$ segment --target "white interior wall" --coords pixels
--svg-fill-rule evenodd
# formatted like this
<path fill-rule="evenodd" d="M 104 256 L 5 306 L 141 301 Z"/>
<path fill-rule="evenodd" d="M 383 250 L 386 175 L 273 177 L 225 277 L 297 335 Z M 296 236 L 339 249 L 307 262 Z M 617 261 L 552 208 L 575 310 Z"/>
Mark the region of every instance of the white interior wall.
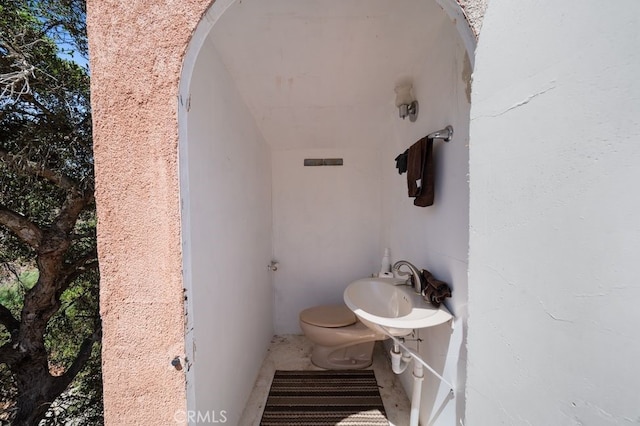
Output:
<path fill-rule="evenodd" d="M 452 287 L 452 298 L 445 304 L 456 318 L 453 331 L 450 324 L 419 330 L 416 337 L 422 339 L 421 344 L 410 343 L 429 364 L 457 386 L 455 400 L 448 399 L 449 388 L 425 369 L 420 417 L 421 424 L 452 425 L 464 417 L 464 390 L 466 375 L 465 337 L 467 318 L 468 214 L 469 200 L 468 179 L 469 103 L 467 91 L 470 77 L 470 66 L 465 48 L 449 18 L 443 14 L 438 24 L 438 43 L 425 56 L 415 76 L 414 88 L 420 104 L 419 119 L 414 123 L 397 119 L 393 123 L 393 139 L 383 146 L 383 173 L 385 197 L 383 221 L 383 245 L 391 248 L 392 261 L 405 259 L 417 266 L 428 270 Z M 455 128 L 452 142 L 435 141 L 434 148 L 436 171 L 434 205 L 424 208 L 413 206 L 413 199 L 407 196 L 406 174 L 398 175 L 393 159 L 416 141 L 429 133 L 442 128 L 449 124 Z M 412 372 L 410 368 L 401 376 L 407 395 L 411 394 L 413 383 Z"/>
<path fill-rule="evenodd" d="M 193 328 L 191 369 L 189 373 L 189 386 L 194 388 L 195 401 L 190 401 L 190 409 L 205 414 L 214 411 L 218 420 L 223 409 L 230 424 L 237 424 L 273 334 L 272 319 L 272 291 L 271 274 L 267 269 L 271 256 L 271 154 L 252 117 L 210 41 L 205 41 L 196 61 L 189 90 L 190 102 L 186 115 L 188 141 L 181 164 L 186 170 L 188 183 L 183 181 L 182 198 L 189 228 L 184 230 L 185 253 L 189 253 L 190 277 L 186 294 Z"/>
<path fill-rule="evenodd" d="M 636 366 L 640 353 L 638 334 L 640 291 L 636 269 L 640 247 L 640 199 L 637 184 L 640 180 L 640 87 L 637 82 L 640 71 L 640 3 L 634 0 L 612 2 L 570 0 L 561 2 L 547 0 L 538 2 L 491 2 L 484 23 L 476 60 L 471 128 L 470 295 L 468 390 L 467 424 L 604 425 L 634 424 L 640 421 L 640 370 Z"/>
<path fill-rule="evenodd" d="M 274 256 L 281 265 L 274 277 L 274 319 L 275 329 L 278 334 L 301 334 L 298 319 L 299 312 L 308 307 L 323 304 L 342 303 L 342 295 L 347 284 L 356 279 L 368 276 L 376 269 L 378 263 L 381 225 L 379 155 L 375 138 L 358 150 L 341 149 L 291 150 L 273 151 Z M 344 166 L 303 167 L 303 158 L 343 158 Z M 324 123 L 327 128 L 322 131 L 328 136 L 331 131 L 330 123 Z"/>

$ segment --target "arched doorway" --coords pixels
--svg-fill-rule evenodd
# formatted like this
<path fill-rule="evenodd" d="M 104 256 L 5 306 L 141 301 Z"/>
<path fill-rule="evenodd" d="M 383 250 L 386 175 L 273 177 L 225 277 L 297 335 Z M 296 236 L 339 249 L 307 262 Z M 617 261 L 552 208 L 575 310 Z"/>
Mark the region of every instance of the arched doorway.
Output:
<path fill-rule="evenodd" d="M 460 323 L 456 331 L 438 330 L 423 333 L 434 345 L 420 349 L 460 384 L 458 399 L 440 415 L 455 417 L 463 415 L 465 370 L 458 361 L 464 345 L 468 235 L 468 162 L 469 90 L 474 38 L 456 2 L 423 0 L 330 1 L 298 0 L 217 0 L 197 27 L 186 55 L 181 80 L 179 117 L 184 279 L 187 305 L 188 405 L 195 412 L 224 411 L 232 424 L 239 418 L 272 334 L 298 333 L 297 312 L 313 304 L 338 302 L 347 283 L 376 271 L 383 249 L 390 246 L 394 259 L 406 258 L 426 267 L 453 284 L 455 294 L 450 307 Z M 434 147 L 438 163 L 436 204 L 430 209 L 415 208 L 406 196 L 404 177 L 398 176 L 393 159 L 417 139 L 448 124 L 455 126 L 456 138 L 450 145 Z M 400 120 L 394 104 L 394 88 L 400 81 L 410 81 L 422 108 L 416 123 Z M 422 401 L 428 416 L 441 391 L 436 383 L 427 384 Z M 303 167 L 305 158 L 342 158 L 343 167 Z M 267 269 L 273 259 L 281 263 L 275 274 Z"/>

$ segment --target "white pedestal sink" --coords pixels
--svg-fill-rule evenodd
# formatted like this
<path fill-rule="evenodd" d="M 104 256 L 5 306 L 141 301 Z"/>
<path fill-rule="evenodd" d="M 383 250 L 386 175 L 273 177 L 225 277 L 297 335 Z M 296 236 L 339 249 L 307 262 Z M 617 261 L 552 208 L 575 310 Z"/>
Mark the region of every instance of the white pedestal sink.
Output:
<path fill-rule="evenodd" d="M 366 326 L 376 331 L 393 336 L 404 336 L 411 334 L 412 330 L 429 327 L 441 324 L 451 320 L 452 316 L 443 304 L 437 308 L 424 300 L 422 296 L 414 291 L 412 287 L 403 285 L 401 280 L 393 278 L 366 278 L 355 281 L 348 285 L 344 292 L 344 302 Z"/>

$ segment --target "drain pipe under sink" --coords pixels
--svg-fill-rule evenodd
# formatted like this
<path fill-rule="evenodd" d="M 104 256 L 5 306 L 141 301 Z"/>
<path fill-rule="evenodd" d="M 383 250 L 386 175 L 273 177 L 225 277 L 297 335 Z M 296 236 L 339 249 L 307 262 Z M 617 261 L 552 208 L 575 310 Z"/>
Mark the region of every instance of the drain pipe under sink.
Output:
<path fill-rule="evenodd" d="M 419 362 L 413 362 L 413 376 L 414 380 L 411 401 L 410 421 L 409 426 L 418 426 L 420 405 L 421 399 L 422 383 L 424 379 L 423 368 Z M 390 353 L 391 357 L 392 371 L 396 374 L 400 374 L 404 372 L 412 360 L 411 353 L 403 347 L 401 353 L 399 344 L 395 342 Z"/>
<path fill-rule="evenodd" d="M 400 351 L 400 345 L 394 342 L 393 348 L 390 353 L 391 357 L 392 371 L 396 374 L 400 374 L 404 372 L 408 366 L 411 360 L 411 356 L 409 352 L 403 349 L 402 354 Z"/>
<path fill-rule="evenodd" d="M 419 414 L 421 398 L 422 384 L 424 379 L 423 366 L 427 367 L 435 376 L 450 387 L 450 394 L 454 395 L 454 386 L 446 380 L 433 369 L 414 352 L 406 347 L 400 340 L 388 333 L 385 333 L 392 339 L 394 343 L 391 353 L 391 357 L 392 371 L 396 374 L 400 374 L 405 371 L 413 358 L 413 376 L 414 380 L 411 401 L 410 426 L 419 426 Z"/>
<path fill-rule="evenodd" d="M 414 362 L 413 373 L 414 382 L 413 386 L 411 406 L 410 421 L 410 426 L 418 426 L 419 418 L 419 414 L 421 399 L 421 395 L 422 385 L 424 378 L 422 365 L 418 362 Z"/>

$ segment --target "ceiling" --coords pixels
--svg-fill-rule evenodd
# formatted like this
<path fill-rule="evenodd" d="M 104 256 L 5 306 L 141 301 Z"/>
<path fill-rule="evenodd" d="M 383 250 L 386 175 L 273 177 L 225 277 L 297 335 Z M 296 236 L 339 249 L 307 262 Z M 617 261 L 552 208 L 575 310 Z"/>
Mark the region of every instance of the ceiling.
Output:
<path fill-rule="evenodd" d="M 401 80 L 412 79 L 428 67 L 429 53 L 444 25 L 451 25 L 444 11 L 432 0 L 238 0 L 226 10 L 211 31 L 209 38 L 236 83 L 237 88 L 253 115 L 266 140 L 274 149 L 309 148 L 322 148 L 357 144 L 358 140 L 367 139 L 396 115 L 394 86 Z"/>

